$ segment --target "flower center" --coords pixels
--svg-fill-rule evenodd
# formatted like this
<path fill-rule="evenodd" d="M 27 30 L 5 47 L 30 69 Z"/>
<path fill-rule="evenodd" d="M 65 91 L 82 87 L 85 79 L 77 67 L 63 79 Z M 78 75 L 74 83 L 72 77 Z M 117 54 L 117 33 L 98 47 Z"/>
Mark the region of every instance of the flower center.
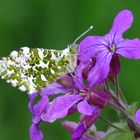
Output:
<path fill-rule="evenodd" d="M 113 43 L 110 47 L 109 45 L 109 48 L 111 52 L 115 52 L 116 47 Z"/>

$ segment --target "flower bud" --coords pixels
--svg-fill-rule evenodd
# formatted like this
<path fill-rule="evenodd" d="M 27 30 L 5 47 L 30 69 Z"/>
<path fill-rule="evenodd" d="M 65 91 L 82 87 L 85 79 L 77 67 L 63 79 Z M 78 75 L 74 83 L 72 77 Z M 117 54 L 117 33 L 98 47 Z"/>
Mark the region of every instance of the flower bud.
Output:
<path fill-rule="evenodd" d="M 102 90 L 97 90 L 99 91 L 95 91 L 91 92 L 91 94 L 88 101 L 89 103 L 97 106 L 100 108 L 103 108 L 107 105 L 110 98 L 110 95 L 104 91 Z"/>

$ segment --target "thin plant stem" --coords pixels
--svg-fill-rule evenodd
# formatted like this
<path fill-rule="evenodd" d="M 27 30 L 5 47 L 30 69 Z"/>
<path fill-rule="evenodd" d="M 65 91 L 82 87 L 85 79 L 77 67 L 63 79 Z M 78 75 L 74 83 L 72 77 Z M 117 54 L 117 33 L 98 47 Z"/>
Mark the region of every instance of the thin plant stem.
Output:
<path fill-rule="evenodd" d="M 119 85 L 119 91 L 121 94 L 122 99 L 127 107 L 128 107 L 128 103 Z"/>
<path fill-rule="evenodd" d="M 105 81 L 106 90 L 109 92 L 107 93 L 110 93 L 110 89 L 107 78 Z"/>
<path fill-rule="evenodd" d="M 104 117 L 100 116 L 100 120 L 101 120 L 107 124 L 108 125 L 120 131 L 124 131 L 122 132 L 126 131 L 121 128 L 115 125 L 111 122 L 105 119 Z"/>
<path fill-rule="evenodd" d="M 120 99 L 122 99 L 124 101 L 125 105 L 129 106 L 128 105 L 127 101 L 123 93 L 122 92 L 122 91 L 119 84 L 118 76 L 116 74 L 115 79 L 116 93 L 118 101 Z"/>
<path fill-rule="evenodd" d="M 130 116 L 130 114 L 126 111 L 126 108 L 119 102 L 115 98 L 113 100 L 110 100 L 109 102 L 112 106 L 124 114 L 129 118 L 132 119 L 132 117 Z M 115 100 L 114 100 L 115 99 Z"/>
<path fill-rule="evenodd" d="M 121 94 L 119 90 L 119 86 L 118 77 L 116 74 L 115 79 L 115 83 L 116 91 L 117 99 L 120 99 L 121 98 Z"/>

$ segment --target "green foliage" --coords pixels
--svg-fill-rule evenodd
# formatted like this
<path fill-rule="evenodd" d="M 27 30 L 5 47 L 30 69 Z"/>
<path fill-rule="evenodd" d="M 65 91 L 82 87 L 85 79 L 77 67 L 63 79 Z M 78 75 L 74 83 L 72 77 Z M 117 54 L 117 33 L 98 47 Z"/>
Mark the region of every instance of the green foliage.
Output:
<path fill-rule="evenodd" d="M 138 108 L 138 102 L 134 102 L 134 103 L 128 106 L 128 108 L 130 115 L 134 116 L 136 111 Z"/>
<path fill-rule="evenodd" d="M 135 138 L 133 132 L 131 132 L 127 126 L 127 124 L 122 121 L 118 123 L 114 123 L 114 125 L 115 125 L 122 129 L 123 130 L 125 131 L 120 131 L 113 128 L 109 128 L 106 135 L 102 140 L 135 140 Z"/>

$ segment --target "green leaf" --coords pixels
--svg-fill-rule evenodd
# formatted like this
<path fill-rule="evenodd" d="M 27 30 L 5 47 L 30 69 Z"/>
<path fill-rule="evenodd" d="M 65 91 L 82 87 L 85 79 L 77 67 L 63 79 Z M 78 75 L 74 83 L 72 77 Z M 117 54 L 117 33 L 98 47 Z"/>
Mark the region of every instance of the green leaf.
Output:
<path fill-rule="evenodd" d="M 101 139 L 104 140 L 135 140 L 133 132 L 130 131 L 128 127 L 126 122 L 122 121 L 116 123 L 112 123 L 117 126 L 123 130 L 125 131 L 119 131 L 114 128 L 112 128 L 110 127 L 107 132 L 105 137 Z"/>
<path fill-rule="evenodd" d="M 130 131 L 126 132 L 121 132 L 115 131 L 113 132 L 108 134 L 101 140 L 135 140 L 133 133 L 133 132 Z"/>
<path fill-rule="evenodd" d="M 130 115 L 134 116 L 136 111 L 138 107 L 138 102 L 134 102 L 134 103 L 128 106 L 128 108 Z"/>

